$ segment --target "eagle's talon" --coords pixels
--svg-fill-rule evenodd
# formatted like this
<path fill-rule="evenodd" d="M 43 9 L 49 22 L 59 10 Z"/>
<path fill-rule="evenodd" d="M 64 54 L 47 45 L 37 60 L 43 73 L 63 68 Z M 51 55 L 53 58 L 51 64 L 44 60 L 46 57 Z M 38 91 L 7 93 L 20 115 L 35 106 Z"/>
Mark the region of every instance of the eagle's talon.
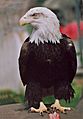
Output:
<path fill-rule="evenodd" d="M 43 116 L 43 112 L 47 112 L 47 108 L 42 101 L 41 103 L 40 101 L 40 105 L 39 109 L 37 109 L 33 107 L 31 107 L 31 112 L 37 112 L 38 113 L 39 112 L 41 116 Z"/>
<path fill-rule="evenodd" d="M 59 111 L 65 114 L 68 112 L 66 111 L 71 111 L 71 108 L 69 107 L 64 107 L 60 105 L 59 100 L 56 100 L 54 104 L 52 105 L 51 106 L 51 107 L 56 109 L 56 111 Z"/>
<path fill-rule="evenodd" d="M 40 116 L 44 116 L 42 111 L 41 113 L 40 111 Z"/>
<path fill-rule="evenodd" d="M 60 112 L 60 110 L 58 109 L 56 109 L 56 112 Z"/>
<path fill-rule="evenodd" d="M 68 109 L 64 109 L 65 113 L 67 110 Z"/>
<path fill-rule="evenodd" d="M 29 114 L 31 112 L 31 108 L 29 108 L 28 111 Z"/>

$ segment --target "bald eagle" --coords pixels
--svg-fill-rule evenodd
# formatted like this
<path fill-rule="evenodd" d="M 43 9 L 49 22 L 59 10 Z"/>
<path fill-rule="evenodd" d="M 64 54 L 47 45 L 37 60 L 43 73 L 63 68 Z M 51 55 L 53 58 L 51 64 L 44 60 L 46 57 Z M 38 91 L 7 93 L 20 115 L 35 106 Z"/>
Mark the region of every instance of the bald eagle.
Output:
<path fill-rule="evenodd" d="M 44 90 L 48 90 L 46 95 L 50 95 L 53 94 L 55 98 L 55 103 L 50 106 L 59 110 L 64 113 L 65 113 L 65 110 L 69 110 L 72 108 L 68 107 L 65 107 L 61 106 L 59 100 L 62 99 L 69 100 L 74 97 L 74 90 L 71 85 L 71 84 L 76 73 L 77 66 L 76 53 L 74 45 L 72 41 L 65 35 L 60 33 L 59 25 L 59 21 L 57 17 L 52 11 L 47 8 L 43 7 L 34 7 L 36 8 L 31 8 L 20 20 L 20 25 L 23 25 L 30 24 L 33 26 L 33 30 L 31 34 L 24 42 L 21 49 L 19 59 L 19 67 L 21 79 L 23 83 L 24 86 L 26 86 L 25 97 L 27 101 L 28 99 L 28 108 L 31 108 L 31 111 L 40 112 L 47 111 L 47 107 L 45 105 L 42 101 L 42 97 L 45 96 Z M 50 92 L 49 90 L 51 90 L 51 94 Z"/>

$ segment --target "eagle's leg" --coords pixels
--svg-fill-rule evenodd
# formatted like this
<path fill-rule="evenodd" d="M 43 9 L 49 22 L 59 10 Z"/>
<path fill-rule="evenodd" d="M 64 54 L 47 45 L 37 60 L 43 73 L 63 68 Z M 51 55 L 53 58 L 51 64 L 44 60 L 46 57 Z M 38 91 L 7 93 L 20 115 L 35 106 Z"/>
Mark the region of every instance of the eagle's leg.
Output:
<path fill-rule="evenodd" d="M 39 108 L 40 102 L 42 98 L 42 91 L 41 87 L 39 83 L 34 81 L 35 82 L 30 81 L 27 85 L 26 87 L 25 96 L 25 101 L 29 103 L 26 104 L 27 109 L 28 109 L 32 108 L 30 107 Z"/>
<path fill-rule="evenodd" d="M 56 99 L 54 104 L 51 105 L 52 108 L 56 108 L 56 110 L 58 110 L 63 113 L 66 113 L 66 111 L 70 111 L 72 109 L 69 107 L 65 107 L 61 106 L 59 101 L 60 100 Z"/>
<path fill-rule="evenodd" d="M 43 104 L 45 103 L 41 102 L 40 103 L 39 109 L 37 109 L 33 107 L 31 107 L 31 112 L 39 112 L 41 116 L 43 113 L 43 112 L 47 112 L 47 107 Z"/>

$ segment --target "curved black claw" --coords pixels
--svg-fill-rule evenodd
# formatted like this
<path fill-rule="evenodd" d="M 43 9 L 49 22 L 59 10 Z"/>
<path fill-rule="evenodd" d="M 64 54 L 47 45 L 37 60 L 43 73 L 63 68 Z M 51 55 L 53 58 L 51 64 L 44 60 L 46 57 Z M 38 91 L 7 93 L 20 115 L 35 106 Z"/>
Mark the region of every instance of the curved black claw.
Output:
<path fill-rule="evenodd" d="M 40 111 L 40 116 L 44 116 L 42 111 L 41 113 Z"/>

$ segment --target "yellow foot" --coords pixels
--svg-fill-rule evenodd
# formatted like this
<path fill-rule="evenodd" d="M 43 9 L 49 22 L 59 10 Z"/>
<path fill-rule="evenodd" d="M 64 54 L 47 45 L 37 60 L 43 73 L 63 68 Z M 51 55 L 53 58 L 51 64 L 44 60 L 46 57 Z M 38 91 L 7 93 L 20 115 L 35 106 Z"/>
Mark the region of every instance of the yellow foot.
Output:
<path fill-rule="evenodd" d="M 55 103 L 50 106 L 54 109 L 56 108 L 56 110 L 58 110 L 63 113 L 66 113 L 66 111 L 70 111 L 72 109 L 69 107 L 65 107 L 61 106 L 58 99 L 56 99 Z"/>
<path fill-rule="evenodd" d="M 42 101 L 41 103 L 40 101 L 40 105 L 39 109 L 35 109 L 34 107 L 31 107 L 31 112 L 39 112 L 41 116 L 42 114 L 43 116 L 43 112 L 47 112 L 47 108 Z"/>

